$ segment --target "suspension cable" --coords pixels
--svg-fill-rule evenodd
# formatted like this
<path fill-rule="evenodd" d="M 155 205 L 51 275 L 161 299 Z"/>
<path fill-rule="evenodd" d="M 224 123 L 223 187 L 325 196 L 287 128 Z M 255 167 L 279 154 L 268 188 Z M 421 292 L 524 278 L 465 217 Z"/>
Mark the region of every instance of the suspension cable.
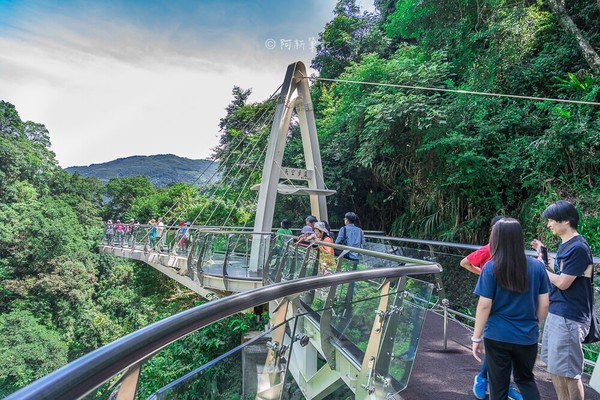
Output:
<path fill-rule="evenodd" d="M 458 89 L 450 89 L 408 85 L 362 81 L 358 81 L 343 79 L 339 79 L 316 77 L 312 76 L 310 77 L 304 76 L 303 79 L 308 79 L 314 81 L 322 81 L 344 83 L 359 84 L 373 86 L 391 87 L 396 88 L 411 89 L 431 91 L 452 93 L 461 94 L 469 94 L 474 95 L 495 97 L 523 99 L 539 101 L 545 101 L 565 103 L 591 105 L 596 106 L 600 106 L 600 102 L 585 101 L 531 96 L 507 94 L 474 91 Z"/>
<path fill-rule="evenodd" d="M 219 173 L 222 170 L 229 159 L 234 156 L 236 150 L 242 145 L 246 138 L 243 134 L 242 136 L 234 148 L 230 151 L 222 162 L 220 162 L 218 167 L 213 173 L 207 181 L 206 184 L 210 183 Z M 265 115 L 270 109 L 264 109 L 258 117 L 258 121 L 256 120 L 248 121 L 240 130 L 242 132 L 252 128 L 259 123 L 261 119 L 263 119 Z M 272 100 L 279 91 L 283 85 L 280 85 L 269 97 L 265 102 Z M 165 214 L 165 216 L 181 202 L 178 199 L 169 209 Z M 216 160 L 212 160 L 211 163 L 200 176 L 206 172 L 210 166 L 216 162 Z M 243 154 L 243 152 L 238 155 L 237 163 Z M 178 219 L 182 216 L 182 212 L 178 215 Z M 194 183 L 199 179 L 198 177 Z M 249 129 L 249 127 L 252 123 L 252 125 Z"/>
<path fill-rule="evenodd" d="M 225 196 L 234 185 L 227 185 L 227 189 L 220 198 L 218 203 L 214 208 L 207 221 L 206 224 L 211 220 L 218 208 L 218 207 L 222 202 Z M 266 130 L 263 130 L 258 139 L 256 140 L 249 153 L 248 156 L 249 157 L 257 146 L 260 141 L 265 134 Z M 262 155 L 266 152 L 267 146 L 265 148 L 259 157 L 258 157 L 252 170 L 248 176 L 248 180 L 251 178 L 252 174 L 256 168 L 257 164 L 262 160 Z M 232 181 L 233 182 L 238 178 L 242 171 L 240 167 L 237 172 Z M 196 218 L 198 218 L 201 213 L 200 212 Z M 242 191 L 239 195 L 241 196 Z"/>
<path fill-rule="evenodd" d="M 247 150 L 249 152 L 243 162 L 245 164 L 258 144 L 262 139 L 266 132 L 263 126 L 258 130 L 262 132 L 251 148 L 247 147 L 239 154 L 235 163 L 239 163 Z M 231 168 L 227 173 L 225 177 L 222 178 L 219 184 L 213 188 L 213 193 L 206 197 L 210 197 L 215 194 L 225 186 L 227 182 L 227 179 L 233 170 Z M 253 124 L 253 128 L 264 123 L 272 117 L 271 113 L 267 114 L 268 109 L 265 109 L 258 121 L 255 120 Z M 194 218 L 193 223 L 195 223 L 203 213 L 209 203 L 207 202 Z M 231 182 L 235 181 L 241 173 L 241 169 L 238 169 L 236 175 L 231 180 Z M 205 223 L 206 226 L 218 208 L 218 205 L 213 211 L 213 212 Z M 226 195 L 232 185 L 227 185 Z"/>
<path fill-rule="evenodd" d="M 206 184 L 210 183 L 214 177 L 216 177 L 221 170 L 222 170 L 229 159 L 241 145 L 245 141 L 245 136 L 242 136 L 234 148 L 227 155 L 225 159 L 219 165 L 212 175 L 207 181 Z M 252 124 L 250 129 L 257 125 L 263 117 L 269 110 L 266 107 L 258 117 L 258 122 L 255 120 L 247 122 L 240 130 L 242 132 L 248 129 L 248 126 Z M 273 92 L 265 102 L 271 101 L 280 90 L 283 85 L 282 84 Z M 174 209 L 180 202 L 178 199 L 165 213 L 164 219 L 166 215 Z M 211 163 L 200 176 L 213 164 L 217 160 L 212 160 Z M 177 220 L 183 216 L 184 211 L 179 213 Z M 243 153 L 242 151 L 238 157 L 237 163 L 241 157 Z M 200 178 L 199 176 L 194 183 Z M 216 188 L 212 193 L 216 192 Z"/>
<path fill-rule="evenodd" d="M 269 147 L 265 147 L 261 153 L 261 154 L 257 159 L 253 168 L 248 175 L 247 179 L 239 193 L 237 198 L 234 203 L 234 205 L 239 202 L 244 192 L 247 188 L 252 178 L 253 174 L 258 168 L 264 157 L 268 148 Z M 221 227 L 227 226 L 227 224 L 235 208 L 232 208 L 226 218 Z M 247 222 L 245 222 L 243 227 L 246 227 Z"/>
<path fill-rule="evenodd" d="M 219 165 L 208 179 L 205 184 L 209 184 L 218 174 L 240 146 L 245 141 L 246 137 L 242 135 L 242 136 L 234 148 L 227 155 L 223 161 L 219 163 Z M 242 132 L 252 128 L 262 122 L 261 120 L 269 116 L 265 115 L 270 111 L 269 108 L 265 108 L 258 117 L 258 121 L 254 120 L 249 121 L 239 130 Z M 173 203 L 161 217 L 166 220 L 167 216 L 181 203 L 183 199 L 179 199 Z M 192 185 L 199 181 L 200 179 L 217 160 L 213 159 L 194 181 Z M 282 83 L 267 99 L 265 103 L 271 101 L 279 92 L 283 85 Z M 177 214 L 177 220 L 181 219 L 186 209 Z M 149 229 L 143 239 L 145 241 L 150 235 Z M 238 156 L 237 163 L 242 156 L 244 152 L 243 150 Z M 216 193 L 219 187 L 213 189 L 212 196 Z M 175 227 L 175 225 L 170 225 L 164 228 L 170 229 Z M 199 214 L 200 215 L 207 205 L 206 204 Z M 210 198 L 211 194 L 208 194 L 207 197 Z M 224 178 L 222 182 L 226 179 Z"/>

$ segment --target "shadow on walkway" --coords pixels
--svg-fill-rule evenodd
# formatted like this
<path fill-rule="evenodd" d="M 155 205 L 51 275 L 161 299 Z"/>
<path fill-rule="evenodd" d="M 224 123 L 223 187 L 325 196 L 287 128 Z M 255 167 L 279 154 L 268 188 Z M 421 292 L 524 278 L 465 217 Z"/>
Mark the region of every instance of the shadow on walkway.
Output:
<path fill-rule="evenodd" d="M 448 324 L 448 339 L 447 350 L 444 350 L 443 333 L 443 317 L 432 312 L 428 312 L 413 369 L 407 389 L 400 393 L 403 399 L 408 400 L 432 399 L 439 400 L 448 400 L 474 398 L 472 390 L 474 376 L 479 372 L 480 364 L 471 356 L 471 341 L 472 331 L 454 321 L 450 320 Z M 557 399 L 549 376 L 541 366 L 535 366 L 536 382 L 540 391 L 542 399 Z M 586 400 L 600 400 L 600 395 L 587 385 L 590 376 L 584 376 Z"/>

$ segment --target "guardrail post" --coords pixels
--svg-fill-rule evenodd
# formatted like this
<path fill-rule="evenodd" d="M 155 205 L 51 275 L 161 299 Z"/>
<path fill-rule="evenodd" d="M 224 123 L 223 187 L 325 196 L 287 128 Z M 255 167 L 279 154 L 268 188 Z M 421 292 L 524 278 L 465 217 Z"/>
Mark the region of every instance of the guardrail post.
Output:
<path fill-rule="evenodd" d="M 333 338 L 333 334 L 331 324 L 331 320 L 333 312 L 332 306 L 335 298 L 338 286 L 333 284 L 329 289 L 329 290 L 323 309 L 320 321 L 320 328 L 319 326 L 321 342 L 320 344 L 327 362 L 332 370 L 336 370 L 336 361 L 335 357 L 336 351 L 330 339 Z"/>
<path fill-rule="evenodd" d="M 117 387 L 116 397 L 114 390 L 110 397 L 117 400 L 133 400 L 135 397 L 139 380 L 139 376 L 141 371 L 141 364 L 136 364 L 128 369 L 126 373 L 122 376 L 118 383 L 118 389 Z"/>
<path fill-rule="evenodd" d="M 301 278 L 306 276 L 306 271 L 307 265 L 309 261 L 312 248 L 309 246 L 310 247 L 306 247 L 306 249 L 301 266 L 300 270 L 298 274 L 297 278 Z"/>
<path fill-rule="evenodd" d="M 290 246 L 294 239 L 293 238 L 288 240 L 285 244 L 285 246 L 282 254 L 280 255 L 279 264 L 277 267 L 274 279 L 274 282 L 281 282 L 284 266 L 285 268 L 286 257 L 288 253 Z"/>
<path fill-rule="evenodd" d="M 355 399 L 370 399 L 375 392 L 375 366 L 378 362 L 379 350 L 381 346 L 383 337 L 382 332 L 382 321 L 379 312 L 384 312 L 388 309 L 389 298 L 390 280 L 386 279 L 381 287 L 380 294 L 380 300 L 376 317 L 374 319 L 370 336 L 361 366 L 361 369 L 357 381 L 355 391 Z"/>
<path fill-rule="evenodd" d="M 197 240 L 202 243 L 200 247 L 196 268 L 197 278 L 202 287 L 203 285 L 203 267 L 202 269 L 204 255 L 205 253 L 208 240 L 208 234 L 204 234 Z"/>
<path fill-rule="evenodd" d="M 272 236 L 270 241 L 269 244 L 269 251 L 265 260 L 265 262 L 263 266 L 262 267 L 262 272 L 263 282 L 266 282 L 265 278 L 268 274 L 272 258 L 276 243 L 276 236 Z"/>
<path fill-rule="evenodd" d="M 228 271 L 227 273 L 228 260 L 230 255 L 231 249 L 231 245 L 233 234 L 228 234 L 227 239 L 226 248 L 226 252 L 224 257 L 222 269 L 223 283 L 226 290 L 228 290 L 227 286 Z"/>
<path fill-rule="evenodd" d="M 276 308 L 273 316 L 270 322 L 272 327 L 279 327 L 274 330 L 270 341 L 267 345 L 269 349 L 263 369 L 263 379 L 259 379 L 259 385 L 257 398 L 280 398 L 281 391 L 283 387 L 283 382 L 278 365 L 282 355 L 286 352 L 287 348 L 284 344 L 286 327 L 285 323 L 289 303 L 287 299 L 283 298 Z M 262 397 L 260 392 L 268 393 L 270 397 Z"/>
<path fill-rule="evenodd" d="M 294 251 L 294 255 L 291 262 L 289 273 L 292 279 L 293 279 L 296 270 L 298 259 L 297 261 L 298 255 L 298 249 L 299 245 L 298 242 L 296 242 Z"/>
<path fill-rule="evenodd" d="M 444 350 L 447 350 L 447 343 L 448 335 L 447 331 L 448 321 L 448 316 L 449 300 L 445 298 L 442 300 L 442 304 L 444 312 L 444 324 L 443 328 L 444 344 Z"/>
<path fill-rule="evenodd" d="M 389 309 L 383 311 L 386 313 L 383 318 L 387 318 L 387 322 L 382 320 L 383 327 L 383 331 L 375 369 L 379 375 L 387 375 L 389 372 L 389 366 L 393 356 L 394 338 L 400 321 L 400 317 L 403 311 L 404 289 L 407 281 L 407 277 L 402 277 L 398 282 L 393 302 Z"/>
<path fill-rule="evenodd" d="M 196 244 L 196 241 L 194 240 L 191 245 L 190 248 L 187 258 L 186 262 L 187 274 L 188 277 L 193 280 L 194 276 L 193 260 L 194 252 Z"/>

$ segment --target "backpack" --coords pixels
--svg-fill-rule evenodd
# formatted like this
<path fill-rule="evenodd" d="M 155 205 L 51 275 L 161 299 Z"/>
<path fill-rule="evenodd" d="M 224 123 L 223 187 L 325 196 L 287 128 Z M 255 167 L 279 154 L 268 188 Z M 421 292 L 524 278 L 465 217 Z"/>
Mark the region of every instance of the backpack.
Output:
<path fill-rule="evenodd" d="M 587 335 L 584 339 L 582 343 L 595 343 L 600 341 L 600 322 L 596 316 L 595 312 L 594 297 L 594 283 L 593 279 L 594 275 L 594 264 L 590 264 L 584 273 L 584 276 L 590 278 L 592 290 L 591 301 L 591 320 L 590 327 L 589 331 Z"/>

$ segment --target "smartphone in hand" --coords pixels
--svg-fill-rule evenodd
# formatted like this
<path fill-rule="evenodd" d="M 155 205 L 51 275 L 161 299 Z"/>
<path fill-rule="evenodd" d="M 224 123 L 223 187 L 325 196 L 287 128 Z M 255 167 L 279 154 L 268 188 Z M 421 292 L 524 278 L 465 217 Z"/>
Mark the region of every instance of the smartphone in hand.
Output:
<path fill-rule="evenodd" d="M 544 246 L 539 246 L 539 252 L 540 254 L 545 267 L 547 268 L 548 266 L 549 261 L 548 252 L 547 248 Z"/>

